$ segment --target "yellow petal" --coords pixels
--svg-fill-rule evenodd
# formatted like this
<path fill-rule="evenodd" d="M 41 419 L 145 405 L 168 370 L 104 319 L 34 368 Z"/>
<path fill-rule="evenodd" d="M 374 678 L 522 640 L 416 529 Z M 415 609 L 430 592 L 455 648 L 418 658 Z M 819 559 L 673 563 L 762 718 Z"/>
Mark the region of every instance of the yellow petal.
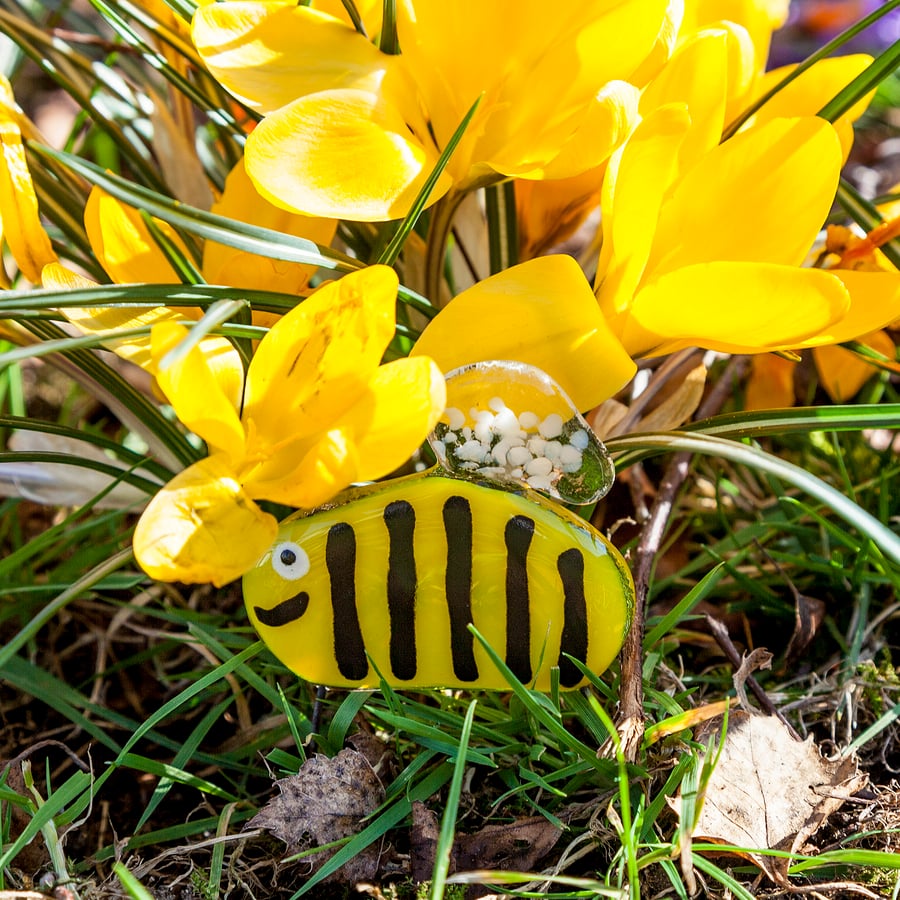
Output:
<path fill-rule="evenodd" d="M 751 373 L 747 385 L 744 406 L 745 410 L 757 410 L 792 407 L 795 402 L 794 377 L 796 364 L 790 360 L 771 354 L 759 354 L 753 357 Z"/>
<path fill-rule="evenodd" d="M 243 415 L 267 441 L 296 440 L 327 429 L 343 411 L 353 403 L 378 365 L 386 347 L 394 335 L 397 275 L 387 266 L 369 266 L 324 286 L 278 321 L 260 343 L 249 367 Z"/>
<path fill-rule="evenodd" d="M 677 44 L 679 32 L 684 14 L 684 0 L 668 0 L 662 24 L 653 47 L 637 69 L 630 77 L 630 81 L 641 88 L 651 81 L 660 71 L 672 54 Z"/>
<path fill-rule="evenodd" d="M 519 172 L 539 168 L 558 154 L 600 88 L 612 80 L 627 80 L 654 47 L 666 14 L 666 0 L 584 0 L 578 3 L 558 5 L 550 16 L 542 0 L 519 0 L 513 15 L 505 4 L 471 0 L 448 3 L 441 0 L 419 0 L 398 5 L 398 32 L 405 65 L 420 90 L 438 146 L 445 146 L 468 108 L 483 93 L 482 104 L 452 166 L 485 163 L 498 172 Z"/>
<path fill-rule="evenodd" d="M 413 359 L 400 359 L 379 367 L 369 381 L 365 394 L 340 420 L 340 424 L 355 436 L 360 480 L 374 480 L 389 474 L 404 463 L 423 443 L 445 409 L 446 389 L 442 373 L 431 359 L 420 356 Z"/>
<path fill-rule="evenodd" d="M 142 515 L 135 530 L 133 543 L 136 559 L 146 573 L 156 580 L 195 583 L 209 582 L 221 586 L 239 577 L 253 566 L 274 540 L 278 526 L 274 517 L 262 511 L 247 495 L 235 479 L 229 466 L 219 455 L 195 463 L 172 479 L 152 500 Z"/>
<path fill-rule="evenodd" d="M 890 325 L 900 317 L 900 273 L 890 272 L 855 271 L 840 269 L 828 270 L 829 275 L 841 281 L 849 293 L 851 302 L 849 308 L 841 318 L 819 334 L 806 339 L 799 347 L 811 347 L 848 341 Z"/>
<path fill-rule="evenodd" d="M 85 228 L 94 253 L 111 279 L 117 284 L 142 283 L 178 283 L 180 279 L 152 237 L 138 210 L 121 202 L 98 187 L 93 187 L 84 210 Z M 190 259 L 190 254 L 177 233 L 167 223 L 153 219 L 158 228 Z"/>
<path fill-rule="evenodd" d="M 814 115 L 844 87 L 865 69 L 872 62 L 872 58 L 864 53 L 820 60 L 772 97 L 750 121 L 755 125 L 779 117 Z M 845 160 L 849 154 L 853 139 L 852 123 L 862 115 L 871 100 L 873 91 L 862 98 L 834 123 L 840 137 Z M 762 96 L 777 84 L 796 67 L 792 65 L 769 71 L 758 80 L 754 88 L 752 99 Z"/>
<path fill-rule="evenodd" d="M 653 249 L 646 270 L 649 277 L 687 265 L 717 261 L 755 261 L 799 265 L 805 258 L 830 209 L 837 186 L 842 159 L 839 141 L 832 125 L 817 117 L 774 120 L 742 133 L 713 149 L 685 173 L 661 208 Z"/>
<path fill-rule="evenodd" d="M 265 118 L 247 139 L 246 168 L 260 193 L 274 204 L 306 215 L 349 219 L 359 221 L 382 221 L 404 217 L 436 162 L 437 153 L 427 151 L 409 129 L 399 111 L 388 101 L 375 94 L 357 90 L 329 90 L 298 99 Z M 452 180 L 444 171 L 428 200 L 432 204 L 448 191 Z"/>
<path fill-rule="evenodd" d="M 215 3 L 198 9 L 191 24 L 194 45 L 216 80 L 239 99 L 265 113 L 273 111 L 304 95 L 335 88 L 350 87 L 371 91 L 377 90 L 391 61 L 348 24 L 323 13 L 292 2 L 248 2 L 237 0 L 233 2 Z"/>
<path fill-rule="evenodd" d="M 173 407 L 178 418 L 191 430 L 205 440 L 210 447 L 225 453 L 235 467 L 243 455 L 245 440 L 243 427 L 239 419 L 228 375 L 240 364 L 236 351 L 230 347 L 222 353 L 224 360 L 212 363 L 206 353 L 197 345 L 173 362 L 165 357 L 189 335 L 188 328 L 174 323 L 166 322 L 154 326 L 152 332 L 152 354 L 159 386 Z"/>
<path fill-rule="evenodd" d="M 224 245 L 207 238 L 204 248 L 202 269 L 205 278 L 210 283 L 295 294 L 301 294 L 317 267 L 264 257 Z M 323 246 L 329 246 L 337 226 L 337 220 L 295 215 L 271 204 L 259 195 L 246 173 L 242 159 L 227 177 L 223 194 L 211 209 L 213 213 L 239 221 L 307 239 Z"/>
<path fill-rule="evenodd" d="M 169 322 L 182 321 L 187 318 L 199 318 L 199 311 L 191 309 L 176 309 L 164 307 L 87 307 L 83 308 L 62 308 L 61 313 L 84 334 L 93 335 Z M 152 373 L 156 372 L 152 356 L 149 335 L 117 339 L 109 337 L 105 346 L 122 357 Z M 60 263 L 51 263 L 42 270 L 41 279 L 42 287 L 57 290 L 77 290 L 96 286 L 95 282 L 70 270 Z"/>
<path fill-rule="evenodd" d="M 719 143 L 724 124 L 727 95 L 730 80 L 722 77 L 728 69 L 729 53 L 740 53 L 740 45 L 733 37 L 729 29 L 723 26 L 698 32 L 685 41 L 659 74 L 641 95 L 640 110 L 645 116 L 657 108 L 669 103 L 684 103 L 691 116 L 692 126 L 681 152 L 682 163 L 697 158 Z"/>
<path fill-rule="evenodd" d="M 37 198 L 27 162 L 20 124 L 21 113 L 16 105 L 9 81 L 0 74 L 0 177 L 0 218 L 2 233 L 19 268 L 28 280 L 39 285 L 42 267 L 58 260 L 49 238 L 41 223 Z"/>
<path fill-rule="evenodd" d="M 605 224 L 598 270 L 597 296 L 602 310 L 611 324 L 627 306 L 643 274 L 652 246 L 656 222 L 670 185 L 677 177 L 679 154 L 692 125 L 685 103 L 667 105 L 652 112 L 638 127 L 627 143 L 611 158 L 602 190 L 602 220 Z"/>
<path fill-rule="evenodd" d="M 247 490 L 253 496 L 296 507 L 310 509 L 328 501 L 353 482 L 361 479 L 359 472 L 359 457 L 351 435 L 345 429 L 336 427 L 323 432 L 304 448 L 301 455 L 284 456 L 273 460 L 274 465 L 267 466 L 251 476 L 247 483 Z M 274 472 L 277 464 L 283 471 L 279 474 Z M 262 474 L 272 474 L 270 478 L 262 479 Z"/>
<path fill-rule="evenodd" d="M 643 289 L 634 300 L 625 323 L 623 342 L 632 355 L 659 355 L 692 345 L 732 353 L 750 353 L 799 347 L 810 336 L 825 332 L 847 312 L 850 302 L 849 294 L 838 279 L 821 270 L 766 264 L 716 262 L 682 268 L 666 275 Z"/>
<path fill-rule="evenodd" d="M 783 24 L 787 16 L 788 0 L 692 0 L 685 4 L 685 13 L 682 23 L 681 35 L 683 36 L 702 27 L 725 21 L 735 23 L 745 29 L 749 34 L 755 47 L 756 71 L 761 72 L 768 57 L 769 47 L 773 30 Z"/>
<path fill-rule="evenodd" d="M 425 329 L 415 346 L 412 354 L 430 356 L 445 372 L 463 365 L 493 359 L 522 361 L 546 371 L 564 389 L 579 410 L 588 410 L 619 390 L 634 375 L 635 365 L 609 329 L 579 266 L 570 256 L 556 255 L 533 259 L 491 277 L 456 296 Z"/>
<path fill-rule="evenodd" d="M 41 272 L 40 282 L 42 287 L 51 290 L 79 290 L 97 287 L 97 282 L 71 270 L 59 262 L 52 262 L 45 265 Z"/>
<path fill-rule="evenodd" d="M 559 152 L 539 168 L 527 171 L 527 157 L 520 166 L 511 167 L 520 171 L 519 178 L 555 180 L 572 178 L 590 172 L 594 173 L 629 136 L 638 122 L 638 104 L 640 93 L 633 85 L 623 81 L 616 81 L 606 84 L 589 103 L 576 129 L 560 148 Z M 503 174 L 513 175 L 518 173 L 510 169 Z"/>
<path fill-rule="evenodd" d="M 822 386 L 835 403 L 846 402 L 856 394 L 860 389 L 878 370 L 857 353 L 839 346 L 825 346 L 812 349 L 812 353 Z M 893 361 L 896 354 L 896 348 L 890 337 L 882 330 L 858 338 L 860 342 Z"/>

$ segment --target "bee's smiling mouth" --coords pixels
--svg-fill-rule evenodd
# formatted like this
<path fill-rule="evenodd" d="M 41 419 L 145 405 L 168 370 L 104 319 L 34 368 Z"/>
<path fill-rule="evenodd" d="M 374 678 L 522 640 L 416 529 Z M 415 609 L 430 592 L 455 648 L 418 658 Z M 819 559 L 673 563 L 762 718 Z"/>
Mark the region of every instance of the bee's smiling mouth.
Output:
<path fill-rule="evenodd" d="M 293 597 L 281 602 L 271 609 L 265 609 L 259 606 L 254 606 L 254 612 L 260 622 L 268 627 L 276 627 L 286 625 L 302 617 L 309 605 L 309 593 L 302 591 Z"/>

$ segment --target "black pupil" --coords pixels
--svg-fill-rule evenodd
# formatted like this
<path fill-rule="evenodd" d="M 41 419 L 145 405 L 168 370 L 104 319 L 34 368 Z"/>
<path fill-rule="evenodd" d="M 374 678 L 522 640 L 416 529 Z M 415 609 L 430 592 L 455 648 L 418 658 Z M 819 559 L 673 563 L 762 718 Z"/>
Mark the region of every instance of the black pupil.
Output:
<path fill-rule="evenodd" d="M 284 548 L 280 554 L 280 559 L 283 565 L 290 566 L 296 562 L 297 558 L 296 553 L 292 550 Z"/>

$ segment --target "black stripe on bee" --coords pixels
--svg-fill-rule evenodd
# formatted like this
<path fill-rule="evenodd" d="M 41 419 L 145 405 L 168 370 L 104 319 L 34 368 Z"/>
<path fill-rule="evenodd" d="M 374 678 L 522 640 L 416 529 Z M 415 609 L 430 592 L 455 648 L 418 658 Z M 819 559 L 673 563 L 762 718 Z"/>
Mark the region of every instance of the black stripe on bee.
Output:
<path fill-rule="evenodd" d="M 558 664 L 560 669 L 560 683 L 565 687 L 575 687 L 583 678 L 582 673 L 566 654 L 586 664 L 588 644 L 587 625 L 587 606 L 584 589 L 584 556 L 578 548 L 572 548 L 558 555 L 557 566 L 564 590 L 564 619 Z"/>
<path fill-rule="evenodd" d="M 401 680 L 409 680 L 415 677 L 417 666 L 415 631 L 415 601 L 417 585 L 416 566 L 413 541 L 415 528 L 415 512 L 410 502 L 400 500 L 389 503 L 383 514 L 389 537 L 389 549 L 387 583 L 387 594 L 390 624 L 390 663 L 393 674 Z"/>
<path fill-rule="evenodd" d="M 507 615 L 506 640 L 506 663 L 519 680 L 526 684 L 532 680 L 532 672 L 530 646 L 531 638 L 529 592 L 527 568 L 527 557 L 534 534 L 535 521 L 527 516 L 516 515 L 507 522 L 505 529 L 505 540 L 507 551 L 506 574 L 506 611 Z"/>
<path fill-rule="evenodd" d="M 447 559 L 445 581 L 445 591 L 450 621 L 450 635 L 453 672 L 461 682 L 476 681 L 479 675 L 474 655 L 474 637 L 467 627 L 472 621 L 472 606 L 471 602 L 473 525 L 470 502 L 461 496 L 450 496 L 443 506 L 443 521 L 447 544 Z"/>
<path fill-rule="evenodd" d="M 369 667 L 358 617 L 355 586 L 356 552 L 356 541 L 354 529 L 350 524 L 341 522 L 331 527 L 327 535 L 325 558 L 330 580 L 334 629 L 334 650 L 339 672 L 349 680 L 361 680 L 367 675 Z"/>

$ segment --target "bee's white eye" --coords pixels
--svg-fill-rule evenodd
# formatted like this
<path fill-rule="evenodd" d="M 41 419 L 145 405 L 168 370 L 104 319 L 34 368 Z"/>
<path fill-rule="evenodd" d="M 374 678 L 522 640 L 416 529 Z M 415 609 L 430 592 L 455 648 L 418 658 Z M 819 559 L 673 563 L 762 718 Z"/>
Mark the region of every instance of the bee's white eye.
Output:
<path fill-rule="evenodd" d="M 271 562 L 276 573 L 286 580 L 297 580 L 307 574 L 310 568 L 310 563 L 308 555 L 296 542 L 285 541 L 277 544 L 272 548 Z"/>

